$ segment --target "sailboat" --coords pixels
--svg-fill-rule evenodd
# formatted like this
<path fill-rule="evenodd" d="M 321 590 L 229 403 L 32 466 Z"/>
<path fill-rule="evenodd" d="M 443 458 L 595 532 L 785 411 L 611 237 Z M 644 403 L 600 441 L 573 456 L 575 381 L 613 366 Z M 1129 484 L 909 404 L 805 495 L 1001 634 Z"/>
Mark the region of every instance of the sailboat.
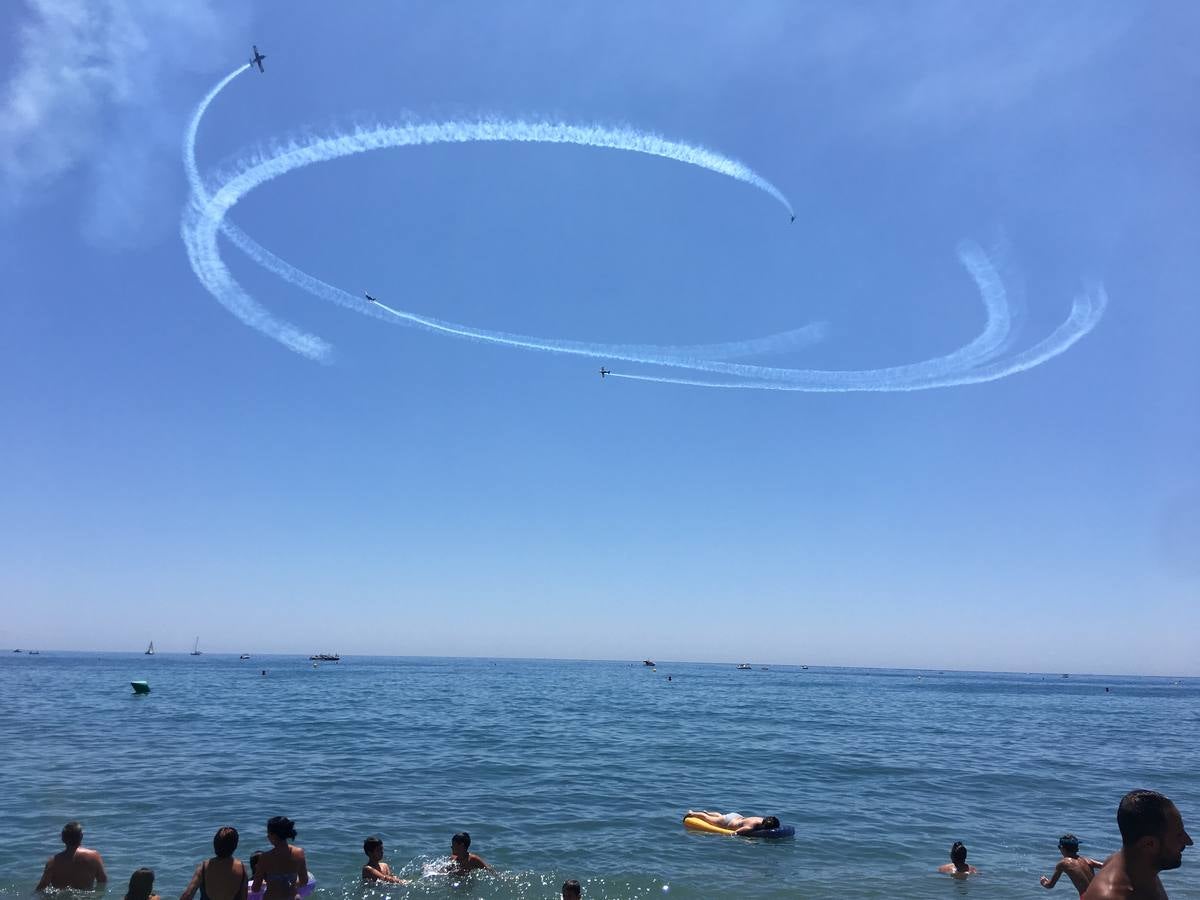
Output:
<path fill-rule="evenodd" d="M 201 651 L 198 650 L 198 637 L 197 637 L 194 644 L 193 651 L 191 651 L 190 655 L 197 656 L 201 655 Z"/>
<path fill-rule="evenodd" d="M 155 651 L 153 641 L 150 641 L 148 648 L 144 651 L 144 655 L 154 655 Z"/>

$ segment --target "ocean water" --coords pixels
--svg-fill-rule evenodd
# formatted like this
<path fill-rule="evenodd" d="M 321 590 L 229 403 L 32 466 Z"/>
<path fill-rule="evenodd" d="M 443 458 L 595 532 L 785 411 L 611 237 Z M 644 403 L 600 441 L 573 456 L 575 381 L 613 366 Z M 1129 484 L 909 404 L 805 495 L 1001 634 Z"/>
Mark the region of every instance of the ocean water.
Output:
<path fill-rule="evenodd" d="M 318 898 L 552 898 L 565 877 L 580 878 L 587 898 L 1042 897 L 1038 876 L 1052 871 L 1058 834 L 1070 830 L 1082 837 L 1084 854 L 1102 857 L 1118 846 L 1114 812 L 1122 792 L 1148 786 L 1172 796 L 1195 833 L 1200 832 L 1200 680 L 773 667 L 746 672 L 727 665 L 603 662 L 351 657 L 314 668 L 302 657 L 49 653 L 0 656 L 0 789 L 0 895 L 27 897 L 68 818 L 84 822 L 86 844 L 102 852 L 118 897 L 135 867 L 152 866 L 163 898 L 178 897 L 220 825 L 241 831 L 240 858 L 266 846 L 264 822 L 275 814 L 292 816 L 319 884 Z M 688 807 L 775 814 L 798 830 L 794 840 L 758 841 L 687 832 L 679 820 Z M 421 873 L 447 856 L 450 835 L 461 829 L 499 874 L 455 879 Z M 393 869 L 416 880 L 411 886 L 369 890 L 359 884 L 362 839 L 381 834 Z M 1200 850 L 1188 850 L 1182 868 L 1162 876 L 1172 898 L 1200 898 Z M 934 873 L 954 840 L 964 840 L 981 875 L 962 883 Z M 133 696 L 128 681 L 145 678 L 151 694 Z M 1048 896 L 1074 896 L 1065 882 Z"/>

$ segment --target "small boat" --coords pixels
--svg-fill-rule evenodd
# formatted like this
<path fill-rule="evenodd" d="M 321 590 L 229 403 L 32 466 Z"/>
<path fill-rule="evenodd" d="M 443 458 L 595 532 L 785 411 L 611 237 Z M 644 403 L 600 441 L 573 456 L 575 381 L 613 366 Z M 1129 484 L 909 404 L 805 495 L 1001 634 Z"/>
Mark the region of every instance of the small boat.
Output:
<path fill-rule="evenodd" d="M 802 665 L 801 668 L 803 670 L 808 670 L 810 666 L 806 665 Z"/>
<path fill-rule="evenodd" d="M 15 653 L 20 653 L 25 652 L 21 649 L 13 649 L 12 652 Z"/>
<path fill-rule="evenodd" d="M 240 660 L 246 660 L 251 658 L 250 654 L 241 654 L 239 657 Z"/>
<path fill-rule="evenodd" d="M 655 667 L 656 663 L 648 659 L 643 659 L 643 665 L 649 667 Z"/>
<path fill-rule="evenodd" d="M 144 655 L 154 655 L 155 651 L 153 641 L 150 641 L 148 647 L 144 653 Z"/>
<path fill-rule="evenodd" d="M 736 669 L 741 670 L 752 670 L 752 665 L 744 663 L 736 665 Z"/>
<path fill-rule="evenodd" d="M 198 656 L 203 654 L 198 649 L 198 636 L 195 640 L 193 650 L 190 654 L 192 656 Z"/>
<path fill-rule="evenodd" d="M 150 691 L 150 687 L 147 681 L 143 680 L 131 681 L 130 683 L 135 694 L 148 694 Z"/>
<path fill-rule="evenodd" d="M 30 650 L 29 652 L 28 650 L 28 655 L 40 655 L 40 651 L 36 650 Z"/>
<path fill-rule="evenodd" d="M 309 656 L 310 661 L 325 661 L 340 662 L 340 655 L 336 653 L 333 654 L 322 653 Z"/>

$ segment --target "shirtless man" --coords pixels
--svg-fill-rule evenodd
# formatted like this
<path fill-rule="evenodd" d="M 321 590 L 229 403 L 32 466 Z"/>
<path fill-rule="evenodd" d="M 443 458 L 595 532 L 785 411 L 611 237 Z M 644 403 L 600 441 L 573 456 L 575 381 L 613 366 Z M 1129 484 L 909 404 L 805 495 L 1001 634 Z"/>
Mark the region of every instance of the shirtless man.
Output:
<path fill-rule="evenodd" d="M 688 810 L 685 817 L 695 817 L 715 826 L 731 830 L 736 834 L 744 834 L 759 829 L 776 829 L 780 827 L 779 819 L 774 816 L 759 817 L 753 816 L 748 817 L 735 813 L 722 814 L 721 812 Z"/>
<path fill-rule="evenodd" d="M 48 860 L 36 890 L 42 891 L 49 887 L 60 889 L 70 888 L 80 890 L 92 890 L 97 883 L 106 884 L 108 879 L 101 856 L 97 851 L 82 847 L 83 831 L 79 821 L 70 821 L 63 828 L 60 836 L 66 848 Z"/>
<path fill-rule="evenodd" d="M 1063 858 L 1057 864 L 1052 877 L 1041 876 L 1040 883 L 1046 889 L 1052 889 L 1062 875 L 1066 874 L 1078 892 L 1082 896 L 1095 876 L 1095 870 L 1102 867 L 1103 863 L 1094 859 L 1079 856 L 1079 839 L 1073 834 L 1064 834 L 1057 844 Z"/>
<path fill-rule="evenodd" d="M 1182 851 L 1193 843 L 1185 829 L 1179 811 L 1169 799 L 1157 792 L 1146 790 L 1133 790 L 1123 797 L 1117 810 L 1117 824 L 1122 837 L 1122 848 L 1106 860 L 1103 868 L 1082 896 L 1082 900 L 1167 900 L 1167 894 L 1159 878 L 1160 871 L 1178 868 L 1182 862 Z"/>
<path fill-rule="evenodd" d="M 944 874 L 949 874 L 956 878 L 965 878 L 970 875 L 979 874 L 975 867 L 967 864 L 967 849 L 961 841 L 955 841 L 950 850 L 951 863 L 940 866 L 937 871 Z"/>
<path fill-rule="evenodd" d="M 470 835 L 465 832 L 455 834 L 452 838 L 451 849 L 452 860 L 449 871 L 454 873 L 463 874 L 477 870 L 494 871 L 482 858 L 475 854 L 469 852 L 471 840 Z"/>

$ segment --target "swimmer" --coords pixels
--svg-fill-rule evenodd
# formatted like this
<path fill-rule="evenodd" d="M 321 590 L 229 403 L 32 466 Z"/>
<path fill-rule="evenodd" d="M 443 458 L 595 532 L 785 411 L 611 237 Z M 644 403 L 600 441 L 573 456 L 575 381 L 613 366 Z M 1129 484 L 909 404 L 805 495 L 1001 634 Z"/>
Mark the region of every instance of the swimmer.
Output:
<path fill-rule="evenodd" d="M 447 870 L 448 872 L 462 874 L 477 870 L 495 871 L 482 858 L 468 851 L 472 840 L 467 832 L 459 832 L 452 837 L 451 848 L 451 854 L 452 860 Z"/>
<path fill-rule="evenodd" d="M 383 860 L 384 852 L 384 846 L 382 840 L 376 836 L 371 836 L 364 840 L 363 849 L 369 861 L 362 868 L 362 879 L 363 883 L 379 882 L 379 881 L 404 885 L 408 883 L 393 874 L 388 864 Z"/>
<path fill-rule="evenodd" d="M 72 821 L 63 826 L 60 837 L 66 848 L 49 859 L 35 890 L 42 891 L 49 887 L 60 889 L 92 890 L 97 883 L 106 884 L 108 879 L 101 856 L 97 851 L 82 847 L 83 829 L 79 822 Z"/>
<path fill-rule="evenodd" d="M 122 900 L 160 900 L 159 895 L 153 893 L 155 874 L 151 868 L 139 868 L 130 877 L 127 892 Z"/>
<path fill-rule="evenodd" d="M 262 891 L 265 882 L 264 900 L 294 900 L 298 895 L 298 887 L 307 883 L 309 877 L 304 850 L 288 843 L 297 836 L 293 820 L 283 816 L 275 816 L 267 822 L 267 836 L 273 848 L 261 854 L 253 868 L 254 873 L 251 893 Z"/>
<path fill-rule="evenodd" d="M 967 849 L 961 841 L 955 841 L 950 850 L 951 863 L 940 866 L 937 871 L 944 874 L 949 874 L 956 878 L 964 878 L 970 875 L 979 874 L 976 868 L 967 864 Z"/>
<path fill-rule="evenodd" d="M 1167 895 L 1159 877 L 1159 872 L 1181 867 L 1183 850 L 1193 843 L 1185 828 L 1179 811 L 1170 800 L 1158 792 L 1146 790 L 1133 790 L 1123 797 L 1117 810 L 1117 821 L 1122 840 L 1122 848 L 1107 859 L 1083 896 L 1083 900 L 1136 900 L 1143 898 L 1166 900 Z"/>
<path fill-rule="evenodd" d="M 1095 876 L 1095 870 L 1103 866 L 1102 862 L 1086 857 L 1079 856 L 1079 839 L 1073 834 L 1065 834 L 1059 839 L 1058 848 L 1062 856 L 1051 877 L 1042 876 L 1039 883 L 1046 889 L 1052 889 L 1062 875 L 1066 874 L 1078 892 L 1082 896 Z"/>
<path fill-rule="evenodd" d="M 582 892 L 580 882 L 572 879 L 567 881 L 562 885 L 561 894 L 562 900 L 581 900 Z"/>
<path fill-rule="evenodd" d="M 712 825 L 731 830 L 736 834 L 743 834 L 760 829 L 776 829 L 780 827 L 779 819 L 775 816 L 758 817 L 754 816 L 745 817 L 738 813 L 723 813 L 712 811 L 704 811 L 688 810 L 685 816 L 698 818 Z"/>

